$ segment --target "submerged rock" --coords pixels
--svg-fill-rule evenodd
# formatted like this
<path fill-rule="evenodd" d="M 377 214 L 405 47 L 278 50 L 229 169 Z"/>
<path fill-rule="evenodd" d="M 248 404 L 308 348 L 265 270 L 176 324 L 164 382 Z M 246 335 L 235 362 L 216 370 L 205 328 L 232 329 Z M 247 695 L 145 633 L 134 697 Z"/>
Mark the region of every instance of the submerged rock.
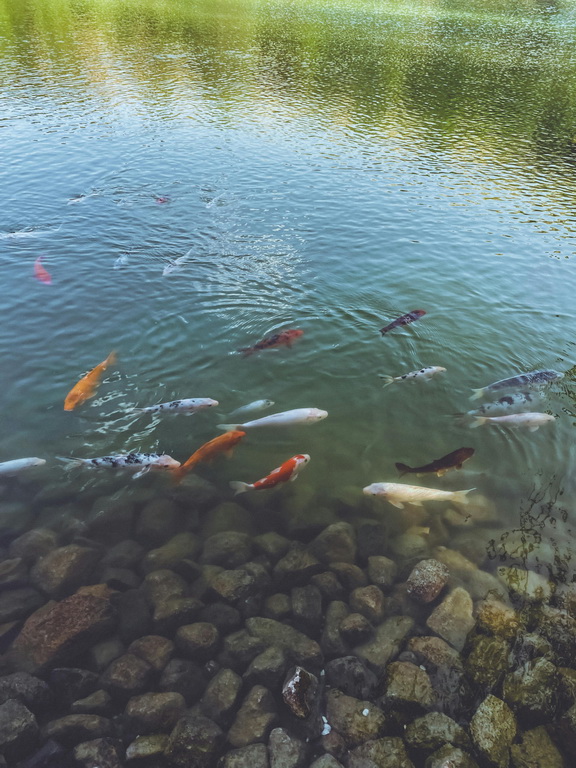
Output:
<path fill-rule="evenodd" d="M 425 762 L 425 768 L 479 768 L 477 762 L 466 752 L 461 749 L 450 744 L 446 744 L 431 755 Z"/>
<path fill-rule="evenodd" d="M 387 726 L 387 718 L 383 711 L 371 701 L 361 700 L 346 695 L 336 689 L 328 691 L 326 716 L 329 724 L 343 737 L 348 748 L 352 748 L 369 741 L 385 735 Z"/>
<path fill-rule="evenodd" d="M 313 675 L 301 667 L 298 666 L 289 673 L 282 687 L 282 697 L 284 702 L 293 715 L 300 719 L 306 719 L 311 713 L 314 699 L 318 690 L 318 679 Z"/>
<path fill-rule="evenodd" d="M 50 551 L 39 560 L 33 567 L 30 574 L 31 583 L 50 597 L 58 599 L 68 595 L 87 582 L 101 556 L 97 549 L 70 544 Z"/>
<path fill-rule="evenodd" d="M 462 588 L 457 587 L 436 607 L 426 622 L 428 627 L 459 651 L 463 649 L 467 636 L 476 623 L 472 615 L 473 605 L 472 600 L 467 591 Z"/>
<path fill-rule="evenodd" d="M 390 738 L 383 738 L 367 742 L 351 751 L 348 763 L 348 768 L 415 768 L 408 755 L 404 744 L 401 738 L 395 737 Z"/>
<path fill-rule="evenodd" d="M 268 750 L 265 744 L 250 744 L 250 745 L 229 751 L 221 759 L 218 764 L 218 768 L 270 768 L 268 756 Z"/>
<path fill-rule="evenodd" d="M 504 680 L 502 691 L 502 697 L 521 720 L 529 724 L 539 724 L 553 720 L 559 703 L 558 698 L 559 675 L 556 667 L 545 658 L 540 658 L 527 662 L 522 667 L 507 675 Z"/>
<path fill-rule="evenodd" d="M 425 604 L 432 602 L 437 597 L 447 584 L 449 576 L 449 571 L 446 565 L 434 559 L 421 560 L 413 569 L 408 578 L 406 584 L 407 593 L 412 599 Z"/>
<path fill-rule="evenodd" d="M 259 639 L 268 645 L 274 645 L 285 650 L 291 656 L 297 664 L 317 666 L 322 663 L 323 656 L 319 645 L 301 632 L 274 620 L 257 617 L 246 620 L 246 628 L 251 635 Z"/>
<path fill-rule="evenodd" d="M 221 669 L 208 684 L 199 705 L 203 713 L 208 717 L 221 726 L 227 725 L 238 700 L 242 684 L 242 678 L 231 669 Z"/>
<path fill-rule="evenodd" d="M 434 701 L 434 696 L 432 686 L 426 671 L 409 662 L 392 662 L 387 669 L 387 684 L 382 701 L 391 711 L 399 708 L 405 711 L 417 713 L 430 709 Z"/>
<path fill-rule="evenodd" d="M 386 620 L 375 629 L 374 639 L 354 649 L 354 653 L 376 674 L 383 674 L 389 661 L 397 655 L 403 642 L 414 626 L 414 620 L 409 617 L 401 616 L 395 616 Z"/>
<path fill-rule="evenodd" d="M 257 685 L 250 690 L 244 700 L 228 733 L 228 741 L 234 747 L 241 747 L 265 740 L 277 718 L 274 700 L 268 689 Z"/>
<path fill-rule="evenodd" d="M 220 753 L 224 743 L 224 735 L 220 728 L 211 720 L 205 717 L 189 712 L 180 719 L 170 735 L 165 753 L 171 764 L 179 768 L 211 768 Z"/>
<path fill-rule="evenodd" d="M 430 712 L 422 717 L 418 718 L 408 725 L 405 732 L 405 740 L 410 747 L 420 750 L 433 751 L 440 749 L 446 743 L 466 748 L 471 746 L 470 740 L 463 728 L 451 718 L 441 712 Z"/>
<path fill-rule="evenodd" d="M 164 693 L 148 693 L 131 698 L 128 702 L 125 711 L 125 719 L 128 727 L 132 733 L 139 735 L 153 733 L 170 732 L 184 714 L 186 707 L 185 699 L 181 694 L 172 692 Z"/>
<path fill-rule="evenodd" d="M 308 750 L 305 743 L 299 739 L 293 736 L 283 728 L 276 728 L 271 731 L 269 738 L 268 745 L 270 768 L 305 768 L 307 755 Z"/>
<path fill-rule="evenodd" d="M 35 717 L 30 710 L 18 701 L 11 699 L 0 705 L 0 751 L 8 761 L 16 761 L 28 755 L 34 748 L 38 740 L 38 728 Z"/>
<path fill-rule="evenodd" d="M 476 748 L 490 763 L 498 768 L 508 768 L 510 760 L 510 748 L 516 735 L 517 726 L 515 717 L 506 703 L 490 694 L 479 706 L 470 723 L 470 728 L 472 739 Z"/>
<path fill-rule="evenodd" d="M 524 732 L 521 736 L 521 742 L 518 744 L 513 744 L 511 748 L 512 760 L 514 768 L 534 768 L 539 765 L 545 768 L 565 768 L 566 764 L 558 749 L 553 742 L 544 726 L 540 726 L 532 730 Z"/>

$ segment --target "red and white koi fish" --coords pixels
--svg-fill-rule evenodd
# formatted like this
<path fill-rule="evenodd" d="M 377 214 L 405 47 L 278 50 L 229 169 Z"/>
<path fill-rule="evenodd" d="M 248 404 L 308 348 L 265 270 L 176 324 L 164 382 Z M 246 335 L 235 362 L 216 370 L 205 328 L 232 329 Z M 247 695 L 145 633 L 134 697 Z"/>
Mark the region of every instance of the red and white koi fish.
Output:
<path fill-rule="evenodd" d="M 237 350 L 246 356 L 262 350 L 274 348 L 285 345 L 291 348 L 293 341 L 301 337 L 304 333 L 304 331 L 300 329 L 292 329 L 280 332 L 262 340 L 251 347 L 244 348 Z"/>
<path fill-rule="evenodd" d="M 52 278 L 49 272 L 43 267 L 41 262 L 43 258 L 41 255 L 36 260 L 34 264 L 34 275 L 37 280 L 45 284 L 52 284 Z"/>
<path fill-rule="evenodd" d="M 255 482 L 250 484 L 239 481 L 230 481 L 230 487 L 235 491 L 235 495 L 253 489 L 257 490 L 270 489 L 281 483 L 295 480 L 300 472 L 309 462 L 310 456 L 306 454 L 299 454 L 292 457 L 281 465 L 273 470 L 265 477 Z"/>
<path fill-rule="evenodd" d="M 413 322 L 421 317 L 426 314 L 426 311 L 421 309 L 417 309 L 403 315 L 381 329 L 380 330 L 382 335 L 397 327 L 409 324 Z"/>

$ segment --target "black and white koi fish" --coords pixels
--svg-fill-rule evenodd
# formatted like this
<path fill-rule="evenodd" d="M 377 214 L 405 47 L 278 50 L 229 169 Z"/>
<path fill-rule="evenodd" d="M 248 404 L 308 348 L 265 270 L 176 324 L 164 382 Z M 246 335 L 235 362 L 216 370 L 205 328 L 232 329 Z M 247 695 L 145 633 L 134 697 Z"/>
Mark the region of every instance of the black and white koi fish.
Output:
<path fill-rule="evenodd" d="M 447 371 L 445 368 L 438 366 L 430 366 L 414 371 L 395 377 L 383 374 L 379 374 L 379 377 L 385 380 L 384 386 L 387 386 L 395 382 L 400 382 L 410 380 L 419 380 L 428 381 L 436 374 Z"/>
<path fill-rule="evenodd" d="M 84 466 L 95 469 L 104 468 L 119 468 L 129 470 L 138 470 L 134 477 L 135 478 L 139 477 L 152 469 L 175 469 L 179 467 L 180 463 L 167 454 L 143 453 L 134 452 L 132 453 L 86 459 L 67 457 L 55 457 L 71 466 Z"/>
<path fill-rule="evenodd" d="M 564 374 L 553 370 L 545 369 L 520 374 L 506 379 L 499 380 L 482 388 L 472 390 L 474 394 L 469 399 L 478 399 L 484 395 L 504 389 L 536 388 L 553 382 L 563 378 Z"/>
<path fill-rule="evenodd" d="M 497 400 L 483 404 L 476 409 L 468 411 L 466 415 L 471 417 L 486 416 L 497 416 L 515 413 L 531 409 L 533 406 L 543 399 L 543 393 L 537 391 L 532 393 L 527 391 L 522 391 L 502 396 Z"/>
<path fill-rule="evenodd" d="M 22 471 L 46 464 L 46 460 L 34 457 L 5 461 L 0 463 L 0 476 L 10 476 L 18 474 Z"/>
<path fill-rule="evenodd" d="M 210 398 L 190 398 L 186 399 L 181 399 L 173 401 L 135 409 L 136 411 L 148 413 L 180 413 L 193 414 L 201 410 L 218 405 L 218 401 Z"/>

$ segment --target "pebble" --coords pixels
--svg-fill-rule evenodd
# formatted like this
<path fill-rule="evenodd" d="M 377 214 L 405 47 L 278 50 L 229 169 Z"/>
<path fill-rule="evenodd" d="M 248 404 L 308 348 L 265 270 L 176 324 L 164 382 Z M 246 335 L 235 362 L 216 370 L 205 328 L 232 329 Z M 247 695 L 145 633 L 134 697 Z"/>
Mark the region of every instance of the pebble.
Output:
<path fill-rule="evenodd" d="M 277 719 L 276 709 L 274 700 L 269 690 L 262 686 L 256 685 L 247 694 L 240 707 L 227 736 L 229 743 L 236 748 L 265 740 Z"/>

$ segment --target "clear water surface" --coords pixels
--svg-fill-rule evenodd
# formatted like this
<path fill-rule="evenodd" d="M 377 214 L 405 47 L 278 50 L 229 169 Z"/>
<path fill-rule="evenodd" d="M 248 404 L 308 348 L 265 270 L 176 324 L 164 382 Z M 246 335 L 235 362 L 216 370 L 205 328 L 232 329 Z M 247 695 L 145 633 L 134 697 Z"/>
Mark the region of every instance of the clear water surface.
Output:
<path fill-rule="evenodd" d="M 315 426 L 250 433 L 231 460 L 198 469 L 226 493 L 229 479 L 257 480 L 294 453 L 308 452 L 312 462 L 295 485 L 275 490 L 272 504 L 292 495 L 297 504 L 358 507 L 373 504 L 360 493 L 367 483 L 397 479 L 394 463 L 422 464 L 464 445 L 477 451 L 462 473 L 417 481 L 442 488 L 477 488 L 494 505 L 502 531 L 523 529 L 528 537 L 536 498 L 538 531 L 570 569 L 576 518 L 575 447 L 576 3 L 501 1 L 242 0 L 0 0 L 0 123 L 1 409 L 0 461 L 30 455 L 49 460 L 37 479 L 73 484 L 81 510 L 86 489 L 122 493 L 131 480 L 86 472 L 67 474 L 55 456 L 91 457 L 132 450 L 164 451 L 181 460 L 214 435 L 230 410 L 255 399 L 272 398 L 278 410 L 310 406 L 328 410 L 330 417 Z M 453 416 L 470 408 L 471 390 L 520 371 L 554 367 L 567 375 L 548 392 L 542 408 L 558 418 L 536 432 L 485 426 L 474 430 Z M 96 397 L 71 414 L 62 410 L 63 398 L 79 377 L 114 350 L 120 363 L 108 371 Z M 164 419 L 136 414 L 132 408 L 193 395 L 220 400 L 218 412 Z M 302 328 L 306 335 L 292 347 L 244 358 L 235 351 L 284 328 Z M 399 375 L 425 365 L 443 365 L 448 372 L 427 384 L 405 383 L 383 388 L 377 373 Z M 416 307 L 428 315 L 381 338 L 378 328 Z M 48 286 L 34 279 L 33 265 L 39 255 L 54 281 Z M 188 253 L 182 268 L 163 276 L 164 266 Z M 141 488 L 153 495 L 163 482 L 143 479 Z M 399 516 L 398 510 L 382 503 L 382 515 Z"/>

